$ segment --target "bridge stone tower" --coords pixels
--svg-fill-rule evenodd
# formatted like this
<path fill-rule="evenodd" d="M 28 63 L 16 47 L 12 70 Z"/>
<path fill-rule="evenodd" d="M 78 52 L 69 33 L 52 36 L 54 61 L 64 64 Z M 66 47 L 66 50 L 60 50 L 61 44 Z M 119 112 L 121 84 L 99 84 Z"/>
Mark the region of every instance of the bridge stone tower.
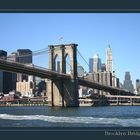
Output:
<path fill-rule="evenodd" d="M 77 44 L 65 44 L 60 45 L 50 45 L 48 46 L 50 50 L 49 63 L 49 69 L 53 70 L 51 71 L 56 71 L 56 57 L 59 56 L 60 60 L 60 73 L 66 73 L 66 59 L 68 55 L 70 59 L 71 71 L 71 80 L 63 80 L 58 77 L 54 77 L 50 80 L 47 81 L 47 83 L 48 103 L 49 106 L 53 106 L 72 107 L 77 107 L 79 106 L 78 95 L 78 90 L 77 71 Z"/>

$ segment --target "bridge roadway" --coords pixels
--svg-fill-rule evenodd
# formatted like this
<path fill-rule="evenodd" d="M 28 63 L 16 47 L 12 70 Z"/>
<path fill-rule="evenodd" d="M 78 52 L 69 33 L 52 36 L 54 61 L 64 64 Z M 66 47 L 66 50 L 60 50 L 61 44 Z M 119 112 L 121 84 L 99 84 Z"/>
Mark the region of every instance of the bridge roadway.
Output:
<path fill-rule="evenodd" d="M 71 80 L 71 75 L 62 73 L 59 73 L 55 71 L 51 71 L 50 69 L 45 69 L 47 68 L 40 67 L 33 65 L 31 65 L 23 64 L 7 60 L 0 59 L 0 69 L 4 71 L 14 72 L 16 73 L 20 73 L 24 74 L 37 76 L 43 78 L 47 78 L 53 80 L 53 79 L 66 80 Z M 117 88 L 111 86 L 103 85 L 103 84 L 92 81 L 90 81 L 87 79 L 81 78 L 83 77 L 78 77 L 78 84 L 86 87 L 97 89 L 109 92 L 113 95 L 113 94 L 128 95 L 133 95 L 135 94 L 123 89 Z"/>

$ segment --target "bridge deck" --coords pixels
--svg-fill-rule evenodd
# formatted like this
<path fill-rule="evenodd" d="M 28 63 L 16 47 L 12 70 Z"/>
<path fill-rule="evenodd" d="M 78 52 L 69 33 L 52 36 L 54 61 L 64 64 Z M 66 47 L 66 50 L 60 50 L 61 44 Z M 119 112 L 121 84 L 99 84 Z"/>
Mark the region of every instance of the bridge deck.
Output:
<path fill-rule="evenodd" d="M 27 65 L 15 62 L 5 60 L 1 59 L 0 60 L 0 69 L 6 71 L 18 73 L 21 73 L 29 75 L 33 75 L 43 78 L 54 79 L 67 80 L 71 80 L 71 76 L 68 74 L 60 73 L 53 71 L 49 70 L 51 69 L 45 69 L 47 68 L 40 67 L 33 65 Z M 84 86 L 92 88 L 106 91 L 112 93 L 110 94 L 115 94 L 115 93 L 119 94 L 130 95 L 134 95 L 134 94 L 126 90 L 125 90 L 118 88 L 113 87 L 106 85 L 101 84 L 96 82 L 87 80 L 88 79 L 84 79 L 80 77 L 78 77 L 78 84 Z"/>

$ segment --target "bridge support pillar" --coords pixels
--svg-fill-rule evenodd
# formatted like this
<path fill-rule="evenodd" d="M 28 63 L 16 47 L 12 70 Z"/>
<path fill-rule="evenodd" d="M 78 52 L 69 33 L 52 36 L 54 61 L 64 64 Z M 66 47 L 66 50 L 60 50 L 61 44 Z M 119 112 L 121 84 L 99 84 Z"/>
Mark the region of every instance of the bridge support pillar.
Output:
<path fill-rule="evenodd" d="M 50 50 L 50 56 L 49 67 L 52 71 L 56 71 L 56 61 L 55 63 L 56 56 L 59 56 L 60 60 L 60 72 L 62 73 L 66 73 L 66 58 L 68 54 L 70 58 L 71 72 L 71 79 L 65 79 L 57 77 L 53 77 L 52 80 L 48 80 L 47 85 L 48 101 L 48 105 L 51 106 L 71 107 L 78 107 L 79 105 L 78 95 L 78 90 L 77 71 L 77 44 L 70 44 L 66 45 L 61 45 L 49 46 Z"/>

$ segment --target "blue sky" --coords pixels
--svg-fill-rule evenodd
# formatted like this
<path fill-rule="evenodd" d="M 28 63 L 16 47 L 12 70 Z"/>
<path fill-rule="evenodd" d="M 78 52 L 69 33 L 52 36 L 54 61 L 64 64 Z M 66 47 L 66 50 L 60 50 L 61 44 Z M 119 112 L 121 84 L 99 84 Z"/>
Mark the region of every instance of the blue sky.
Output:
<path fill-rule="evenodd" d="M 113 68 L 116 72 L 117 78 L 118 76 L 123 83 L 125 71 L 130 71 L 131 77 L 134 83 L 137 78 L 140 78 L 140 65 L 139 61 L 140 47 L 140 13 L 135 13 L 131 14 L 129 13 L 125 14 L 119 13 L 106 13 L 102 14 L 98 13 L 90 13 L 86 14 L 80 13 L 76 13 L 71 14 L 65 13 L 57 13 L 53 14 L 49 13 L 35 13 L 31 14 L 15 13 L 0 13 L 0 48 L 8 52 L 8 54 L 15 51 L 20 48 L 28 48 L 33 51 L 44 48 L 51 44 L 68 43 L 77 43 L 79 51 L 81 52 L 87 61 L 91 57 L 97 52 L 104 63 L 106 59 L 106 49 L 110 43 L 112 49 L 113 57 Z M 46 55 L 35 57 L 34 62 L 41 66 L 46 66 L 48 59 Z M 87 65 L 83 62 L 81 62 L 84 67 L 88 71 Z M 59 39 L 62 35 L 63 40 L 61 43 Z"/>

